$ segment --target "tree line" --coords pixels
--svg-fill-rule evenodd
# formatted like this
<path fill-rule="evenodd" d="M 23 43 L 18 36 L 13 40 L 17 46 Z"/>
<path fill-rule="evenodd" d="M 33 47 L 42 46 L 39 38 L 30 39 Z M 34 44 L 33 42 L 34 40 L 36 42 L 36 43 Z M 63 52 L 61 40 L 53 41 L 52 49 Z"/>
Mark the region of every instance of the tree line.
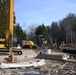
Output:
<path fill-rule="evenodd" d="M 47 26 L 43 24 L 38 26 L 35 34 L 38 35 L 36 34 L 41 34 L 42 33 L 43 35 L 44 32 L 48 32 L 49 35 L 52 41 L 52 43 L 56 43 L 55 42 L 58 44 L 62 43 L 60 42 L 71 43 L 76 43 L 76 14 L 74 13 L 69 13 L 66 17 L 61 20 L 57 22 L 54 21 L 50 24 L 52 25 Z"/>

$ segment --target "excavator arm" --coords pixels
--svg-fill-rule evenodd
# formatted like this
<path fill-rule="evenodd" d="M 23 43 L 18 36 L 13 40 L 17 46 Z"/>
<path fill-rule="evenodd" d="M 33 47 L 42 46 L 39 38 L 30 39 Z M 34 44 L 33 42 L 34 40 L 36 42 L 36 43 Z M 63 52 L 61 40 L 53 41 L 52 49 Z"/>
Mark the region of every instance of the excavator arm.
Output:
<path fill-rule="evenodd" d="M 8 0 L 8 8 L 7 19 L 6 32 L 6 45 L 9 44 L 7 45 L 11 46 L 13 38 L 13 28 L 14 16 L 14 0 Z"/>
<path fill-rule="evenodd" d="M 6 32 L 6 44 L 10 45 L 9 46 L 9 57 L 4 59 L 4 62 L 7 62 L 5 63 L 10 62 L 16 62 L 18 60 L 15 58 L 13 58 L 13 54 L 12 49 L 13 51 L 12 47 L 13 41 L 12 43 L 13 39 L 13 28 L 14 16 L 14 0 L 8 0 L 8 10 L 7 19 Z"/>

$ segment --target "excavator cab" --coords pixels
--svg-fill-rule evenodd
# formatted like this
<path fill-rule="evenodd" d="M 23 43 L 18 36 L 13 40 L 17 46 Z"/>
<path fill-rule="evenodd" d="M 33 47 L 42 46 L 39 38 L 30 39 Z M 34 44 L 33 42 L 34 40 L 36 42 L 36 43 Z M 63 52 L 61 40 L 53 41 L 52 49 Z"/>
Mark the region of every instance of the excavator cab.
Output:
<path fill-rule="evenodd" d="M 31 48 L 36 49 L 37 47 L 33 41 L 31 40 L 30 40 L 26 39 L 28 40 L 23 40 L 22 44 L 22 48 Z"/>

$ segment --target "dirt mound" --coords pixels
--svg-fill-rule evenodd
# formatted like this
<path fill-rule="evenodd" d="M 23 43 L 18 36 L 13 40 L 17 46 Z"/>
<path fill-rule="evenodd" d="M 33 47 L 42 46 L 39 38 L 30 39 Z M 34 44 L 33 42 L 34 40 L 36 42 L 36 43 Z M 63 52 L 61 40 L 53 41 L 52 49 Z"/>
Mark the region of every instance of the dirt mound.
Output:
<path fill-rule="evenodd" d="M 34 50 L 30 49 L 31 50 L 27 49 L 22 53 L 24 54 L 26 58 L 32 58 L 37 56 L 37 54 Z"/>

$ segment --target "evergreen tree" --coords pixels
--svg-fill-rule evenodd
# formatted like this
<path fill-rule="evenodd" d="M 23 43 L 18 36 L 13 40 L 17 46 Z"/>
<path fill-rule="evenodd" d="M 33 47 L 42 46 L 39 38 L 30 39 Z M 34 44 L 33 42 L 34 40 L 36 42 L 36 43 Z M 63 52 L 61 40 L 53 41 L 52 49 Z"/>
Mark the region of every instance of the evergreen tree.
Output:
<path fill-rule="evenodd" d="M 8 10 L 8 0 L 0 0 L 0 38 L 5 38 L 6 34 L 6 28 L 7 22 L 7 18 L 8 14 L 7 16 Z M 14 14 L 14 25 L 16 21 L 15 13 Z"/>
<path fill-rule="evenodd" d="M 5 37 L 6 27 L 7 14 L 8 5 L 7 4 L 7 0 L 0 0 L 0 38 L 4 38 Z"/>
<path fill-rule="evenodd" d="M 25 40 L 26 38 L 26 32 L 22 30 L 22 29 L 18 23 L 15 28 L 16 32 L 15 34 L 17 37 L 19 45 L 20 44 L 22 44 L 22 40 Z"/>
<path fill-rule="evenodd" d="M 47 32 L 47 30 L 44 24 L 43 24 L 39 26 L 38 26 L 35 34 L 42 34 L 46 32 Z"/>
<path fill-rule="evenodd" d="M 54 44 L 56 41 L 57 43 L 59 31 L 59 27 L 57 23 L 58 22 L 52 22 L 51 27 L 51 35 L 53 39 Z"/>

